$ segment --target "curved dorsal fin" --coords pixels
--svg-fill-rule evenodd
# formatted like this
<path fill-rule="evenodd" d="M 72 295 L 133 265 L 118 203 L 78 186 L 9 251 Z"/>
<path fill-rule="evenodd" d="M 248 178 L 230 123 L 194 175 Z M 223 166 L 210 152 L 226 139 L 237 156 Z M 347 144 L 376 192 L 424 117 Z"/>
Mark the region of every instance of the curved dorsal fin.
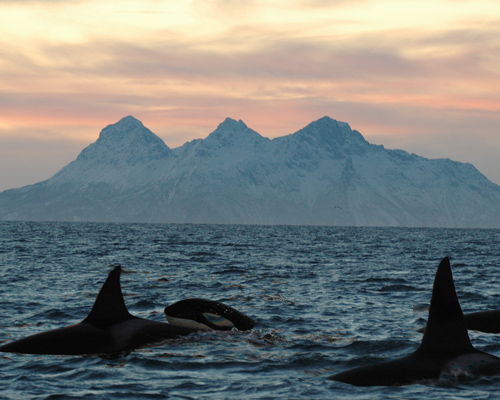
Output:
<path fill-rule="evenodd" d="M 124 301 L 120 285 L 120 279 L 121 267 L 117 265 L 109 274 L 97 297 L 92 309 L 86 318 L 82 322 L 88 323 L 99 328 L 106 328 L 114 324 L 130 319 L 134 318 L 127 309 Z"/>
<path fill-rule="evenodd" d="M 449 258 L 445 257 L 441 262 L 439 266 L 435 277 L 428 320 L 424 335 L 421 344 L 417 350 L 418 354 L 435 358 L 442 357 L 447 357 L 468 352 L 475 351 L 470 342 L 464 317 L 456 293 Z"/>

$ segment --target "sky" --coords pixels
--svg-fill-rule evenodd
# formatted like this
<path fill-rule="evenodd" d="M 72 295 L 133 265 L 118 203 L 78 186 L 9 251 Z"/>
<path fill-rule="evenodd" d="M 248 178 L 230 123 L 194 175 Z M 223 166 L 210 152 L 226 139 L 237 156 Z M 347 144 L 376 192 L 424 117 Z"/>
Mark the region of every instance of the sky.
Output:
<path fill-rule="evenodd" d="M 226 117 L 240 119 L 262 135 L 270 138 L 291 134 L 325 115 L 348 123 L 372 143 L 405 150 L 428 158 L 445 158 L 473 164 L 492 181 L 500 185 L 500 0 L 198 0 L 186 1 L 136 0 L 4 0 L 0 2 L 0 192 L 48 179 L 97 139 L 101 129 L 130 114 L 139 119 L 172 149 L 196 138 L 206 138 Z"/>

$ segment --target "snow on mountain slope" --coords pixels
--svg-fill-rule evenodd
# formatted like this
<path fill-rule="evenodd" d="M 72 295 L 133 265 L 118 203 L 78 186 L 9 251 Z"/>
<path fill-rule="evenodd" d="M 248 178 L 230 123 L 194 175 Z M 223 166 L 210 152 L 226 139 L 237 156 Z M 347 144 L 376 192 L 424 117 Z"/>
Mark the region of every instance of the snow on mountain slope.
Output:
<path fill-rule="evenodd" d="M 167 158 L 173 156 L 173 152 L 167 147 L 163 141 L 147 128 L 138 120 L 131 116 L 128 116 L 123 118 L 115 124 L 108 126 L 102 130 L 97 141 L 83 150 L 78 157 L 76 161 L 90 161 L 113 166 L 119 166 L 128 165 L 133 166 Z"/>
<path fill-rule="evenodd" d="M 92 184 L 101 183 L 107 183 L 123 189 L 129 185 L 133 186 L 158 178 L 157 174 L 162 170 L 162 166 L 176 156 L 174 152 L 157 136 L 148 129 L 138 120 L 131 116 L 123 118 L 115 124 L 108 126 L 102 130 L 97 141 L 84 149 L 76 159 L 58 172 L 50 181 L 50 185 L 73 184 L 82 188 Z"/>
<path fill-rule="evenodd" d="M 293 134 L 271 140 L 260 135 L 241 122 L 227 118 L 206 139 L 198 139 L 171 150 L 139 121 L 129 116 L 104 129 L 96 142 L 84 149 L 77 159 L 65 167 L 49 180 L 30 186 L 0 193 L 0 219 L 209 223 L 278 224 L 311 224 L 385 226 L 480 227 L 500 227 L 500 187 L 492 183 L 471 165 L 445 159 L 431 160 L 400 150 L 390 150 L 369 143 L 346 123 L 323 117 Z"/>

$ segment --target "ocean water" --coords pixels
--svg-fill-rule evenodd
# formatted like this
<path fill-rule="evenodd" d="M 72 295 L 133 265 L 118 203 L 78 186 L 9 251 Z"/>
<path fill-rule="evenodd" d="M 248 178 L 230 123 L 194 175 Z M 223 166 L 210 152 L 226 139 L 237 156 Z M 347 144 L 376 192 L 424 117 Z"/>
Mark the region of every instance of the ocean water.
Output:
<path fill-rule="evenodd" d="M 416 399 L 429 398 L 452 399 L 500 399 L 500 378 L 482 378 L 469 381 L 443 381 L 429 385 L 359 388 L 325 379 L 331 374 L 353 367 L 388 360 L 408 354 L 417 347 L 421 339 L 417 329 L 425 325 L 434 276 L 439 261 L 445 256 L 450 256 L 459 300 L 464 312 L 500 308 L 500 230 L 360 228 L 269 226 L 0 222 L 0 343 L 43 331 L 79 322 L 87 315 L 112 265 L 121 264 L 124 270 L 121 280 L 125 301 L 131 313 L 141 317 L 166 322 L 163 312 L 165 306 L 181 299 L 199 297 L 222 301 L 254 318 L 258 323 L 252 332 L 200 333 L 112 358 L 96 357 L 24 355 L 0 353 L 0 399 Z M 500 336 L 471 332 L 471 340 L 476 348 L 500 356 Z"/>

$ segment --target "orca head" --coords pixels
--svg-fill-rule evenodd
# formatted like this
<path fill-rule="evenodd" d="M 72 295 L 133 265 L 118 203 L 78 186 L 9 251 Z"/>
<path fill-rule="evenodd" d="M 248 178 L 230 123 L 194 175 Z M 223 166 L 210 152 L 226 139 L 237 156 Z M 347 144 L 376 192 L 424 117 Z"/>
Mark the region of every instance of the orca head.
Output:
<path fill-rule="evenodd" d="M 82 322 L 102 329 L 106 329 L 114 325 L 124 321 L 137 318 L 130 314 L 125 304 L 120 284 L 121 266 L 116 266 L 109 274 L 99 293 L 93 306 L 89 314 Z"/>
<path fill-rule="evenodd" d="M 196 298 L 183 300 L 166 307 L 164 311 L 168 321 L 172 324 L 187 327 L 203 330 L 230 330 L 233 328 L 240 330 L 251 330 L 255 325 L 255 321 L 251 318 L 228 306 L 222 303 L 210 300 Z"/>

